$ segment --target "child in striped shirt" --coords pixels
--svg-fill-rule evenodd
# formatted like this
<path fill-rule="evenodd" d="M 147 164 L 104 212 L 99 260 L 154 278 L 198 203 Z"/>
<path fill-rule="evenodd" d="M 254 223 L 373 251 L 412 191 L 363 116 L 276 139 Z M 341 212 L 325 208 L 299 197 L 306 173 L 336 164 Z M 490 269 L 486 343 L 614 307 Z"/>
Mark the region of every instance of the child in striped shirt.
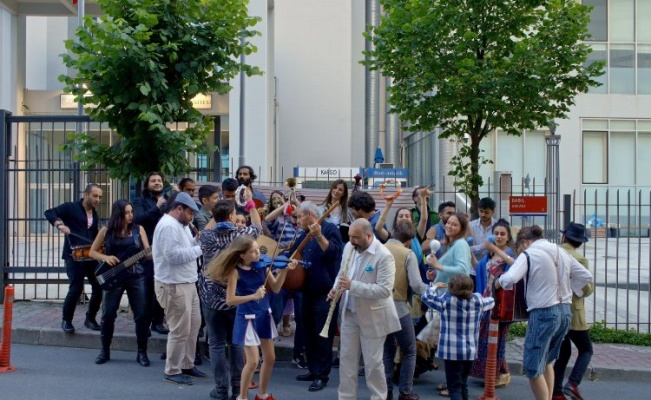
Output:
<path fill-rule="evenodd" d="M 479 324 L 482 313 L 493 308 L 495 300 L 491 297 L 484 298 L 480 293 L 473 293 L 473 281 L 468 275 L 454 275 L 447 284 L 448 291 L 440 296 L 435 293 L 437 289 L 446 287 L 445 283 L 439 282 L 422 294 L 423 303 L 440 312 L 441 327 L 437 355 L 440 359 L 444 359 L 447 387 L 451 400 L 468 400 L 468 392 L 467 381 L 473 361 L 476 357 L 479 328 Z"/>

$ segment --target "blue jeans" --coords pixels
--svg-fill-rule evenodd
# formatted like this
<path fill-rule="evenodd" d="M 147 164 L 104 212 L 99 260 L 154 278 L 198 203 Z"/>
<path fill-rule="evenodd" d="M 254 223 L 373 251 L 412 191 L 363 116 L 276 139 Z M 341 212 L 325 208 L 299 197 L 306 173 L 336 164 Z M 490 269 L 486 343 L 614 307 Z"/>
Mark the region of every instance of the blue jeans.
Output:
<path fill-rule="evenodd" d="M 580 383 L 589 365 L 593 352 L 593 348 L 588 331 L 583 331 L 569 330 L 562 343 L 559 356 L 554 365 L 555 378 L 554 389 L 554 394 L 562 394 L 563 383 L 566 368 L 571 356 L 571 343 L 574 343 L 578 351 L 578 355 L 571 372 L 568 381 L 578 386 Z"/>
<path fill-rule="evenodd" d="M 104 291 L 101 330 L 100 330 L 103 345 L 110 342 L 113 336 L 115 321 L 123 294 L 126 290 L 129 301 L 129 304 L 133 312 L 138 346 L 138 350 L 146 350 L 148 339 L 148 319 L 146 315 L 146 296 L 145 279 L 143 275 L 127 274 L 126 277 L 117 288 L 111 291 Z"/>
<path fill-rule="evenodd" d="M 228 399 L 229 383 L 233 394 L 239 394 L 240 386 L 241 374 L 244 362 L 244 351 L 243 346 L 234 345 L 232 341 L 233 335 L 233 329 L 236 312 L 236 309 L 226 310 L 216 310 L 208 307 L 204 307 L 203 312 L 209 337 L 209 345 L 210 361 L 215 381 L 217 394 L 223 399 Z M 227 343 L 229 347 L 229 355 L 228 360 L 226 354 L 226 347 Z"/>
<path fill-rule="evenodd" d="M 87 277 L 92 289 L 86 316 L 94 320 L 100 308 L 102 300 L 102 290 L 94 273 L 97 266 L 97 261 L 91 261 L 77 262 L 67 258 L 65 261 L 66 272 L 69 279 L 69 289 L 63 304 L 62 319 L 69 322 L 72 322 L 77 304 L 83 291 L 84 285 L 84 278 Z"/>
<path fill-rule="evenodd" d="M 388 335 L 385 342 L 383 360 L 388 390 L 393 391 L 394 360 L 398 345 L 401 350 L 401 357 L 399 387 L 400 393 L 411 393 L 413 390 L 413 376 L 415 371 L 416 361 L 416 340 L 414 328 L 410 315 L 408 314 L 400 318 L 401 330 Z"/>
<path fill-rule="evenodd" d="M 531 310 L 529 316 L 527 329 L 525 337 L 523 367 L 525 374 L 529 379 L 533 379 L 543 374 L 545 367 L 555 361 L 558 357 L 560 350 L 561 344 L 568 330 L 572 316 L 569 304 L 558 304 L 549 307 Z"/>

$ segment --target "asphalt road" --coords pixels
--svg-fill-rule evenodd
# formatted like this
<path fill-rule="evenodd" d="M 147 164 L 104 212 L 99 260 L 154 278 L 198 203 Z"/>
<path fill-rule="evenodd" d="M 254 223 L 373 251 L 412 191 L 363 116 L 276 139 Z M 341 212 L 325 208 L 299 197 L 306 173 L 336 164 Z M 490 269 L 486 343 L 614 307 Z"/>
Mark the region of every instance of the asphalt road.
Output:
<path fill-rule="evenodd" d="M 195 399 L 210 400 L 209 392 L 214 385 L 212 379 L 196 380 L 193 386 L 181 387 L 162 381 L 164 363 L 157 355 L 151 354 L 152 366 L 148 368 L 140 367 L 135 361 L 135 353 L 125 352 L 112 352 L 112 360 L 104 365 L 93 364 L 98 350 L 57 347 L 21 345 L 13 345 L 10 363 L 17 368 L 15 372 L 0 374 L 0 400 L 60 400 L 117 399 L 122 400 L 137 399 L 176 400 Z M 307 391 L 308 383 L 295 381 L 295 376 L 303 372 L 288 362 L 278 362 L 274 369 L 270 389 L 277 400 L 288 399 L 337 399 L 338 370 L 334 368 L 328 386 L 320 392 L 312 393 Z M 587 381 L 580 385 L 585 398 L 591 400 L 603 400 L 616 398 L 647 399 L 651 390 L 651 382 L 639 383 L 595 382 Z M 421 395 L 421 399 L 442 399 L 434 389 L 436 383 L 444 382 L 444 372 L 440 370 L 427 373 L 418 378 L 414 390 Z M 510 385 L 497 391 L 497 396 L 503 400 L 532 399 L 527 379 L 520 376 L 514 376 Z M 472 381 L 470 398 L 475 399 L 483 395 L 483 389 L 477 381 Z M 369 399 L 369 394 L 365 387 L 364 379 L 360 378 L 359 399 Z M 205 364 L 198 368 L 209 373 L 209 366 Z M 255 390 L 250 390 L 249 399 L 254 399 Z"/>

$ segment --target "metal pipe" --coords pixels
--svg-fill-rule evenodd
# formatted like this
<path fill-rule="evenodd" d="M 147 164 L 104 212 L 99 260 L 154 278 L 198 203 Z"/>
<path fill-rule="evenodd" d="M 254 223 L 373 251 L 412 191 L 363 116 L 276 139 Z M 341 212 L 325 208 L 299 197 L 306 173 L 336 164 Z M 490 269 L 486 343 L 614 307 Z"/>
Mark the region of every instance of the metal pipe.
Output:
<path fill-rule="evenodd" d="M 391 107 L 389 102 L 390 96 L 389 90 L 393 85 L 393 78 L 386 78 L 386 88 L 385 92 L 386 98 L 386 112 L 385 116 L 386 126 L 386 138 L 385 142 L 386 144 L 387 162 L 393 163 L 395 168 L 401 167 L 400 162 L 400 146 L 401 142 L 400 129 L 400 121 L 398 115 L 390 112 Z"/>
<path fill-rule="evenodd" d="M 374 159 L 375 151 L 379 143 L 378 130 L 379 132 L 379 71 L 371 71 L 369 66 L 365 66 L 365 71 L 365 135 L 365 165 L 368 167 L 374 165 Z M 366 0 L 366 25 L 375 27 L 378 26 L 380 18 L 380 11 L 379 0 Z M 371 51 L 375 49 L 372 41 L 366 40 L 365 47 L 366 51 Z"/>
<path fill-rule="evenodd" d="M 245 75 L 244 71 L 240 71 L 240 83 L 239 114 L 239 156 L 238 161 L 240 166 L 245 164 L 245 158 L 244 154 L 245 144 L 245 134 L 244 130 L 245 126 Z M 243 36 L 240 40 L 242 49 L 242 53 L 240 57 L 240 62 L 243 66 L 246 62 L 245 47 L 245 39 Z"/>

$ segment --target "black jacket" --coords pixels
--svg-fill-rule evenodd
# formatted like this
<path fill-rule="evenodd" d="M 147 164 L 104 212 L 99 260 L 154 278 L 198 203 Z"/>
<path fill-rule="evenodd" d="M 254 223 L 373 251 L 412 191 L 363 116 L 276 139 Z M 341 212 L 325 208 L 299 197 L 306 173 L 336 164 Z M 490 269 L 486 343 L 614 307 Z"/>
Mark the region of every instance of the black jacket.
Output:
<path fill-rule="evenodd" d="M 86 211 L 83 207 L 83 199 L 76 202 L 66 202 L 54 208 L 46 210 L 44 214 L 47 220 L 53 225 L 59 219 L 67 226 L 74 235 L 66 235 L 62 255 L 62 259 L 67 260 L 72 260 L 71 246 L 88 245 L 92 244 L 99 231 L 99 219 L 97 211 L 93 208 L 93 221 L 90 229 L 88 226 L 87 215 Z M 81 238 L 76 236 L 75 235 L 81 236 Z"/>
<path fill-rule="evenodd" d="M 328 222 L 322 222 L 321 229 L 321 233 L 329 242 L 328 248 L 324 251 L 321 249 L 316 240 L 311 239 L 302 250 L 303 261 L 311 262 L 311 267 L 306 269 L 306 277 L 303 289 L 304 295 L 320 296 L 328 293 L 333 285 L 340 268 L 343 249 L 343 244 L 340 232 L 337 226 Z M 290 252 L 292 255 L 308 233 L 304 232 L 296 241 Z"/>
<path fill-rule="evenodd" d="M 133 201 L 134 217 L 134 223 L 143 226 L 148 238 L 150 245 L 153 241 L 153 236 L 155 228 L 158 222 L 162 218 L 163 213 L 157 205 L 157 199 L 152 196 L 150 192 L 145 190 L 142 195 Z"/>

